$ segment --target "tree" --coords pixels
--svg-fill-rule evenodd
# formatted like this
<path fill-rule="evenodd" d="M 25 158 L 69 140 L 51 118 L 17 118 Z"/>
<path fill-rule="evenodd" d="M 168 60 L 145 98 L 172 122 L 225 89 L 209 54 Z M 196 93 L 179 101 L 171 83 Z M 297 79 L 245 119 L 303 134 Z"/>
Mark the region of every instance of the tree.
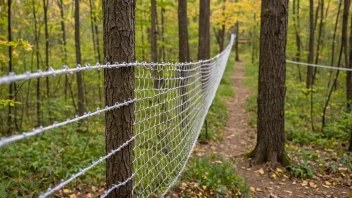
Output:
<path fill-rule="evenodd" d="M 154 63 L 158 62 L 157 44 L 157 37 L 158 33 L 156 29 L 157 17 L 157 11 L 156 4 L 156 0 L 151 0 L 151 34 L 150 32 L 151 38 L 151 59 Z"/>
<path fill-rule="evenodd" d="M 11 42 L 12 40 L 12 15 L 11 11 L 12 1 L 10 0 L 8 0 L 8 41 Z M 11 134 L 12 130 L 12 120 L 13 108 L 10 104 L 8 107 L 8 134 Z M 10 44 L 8 47 L 9 60 L 8 64 L 9 68 L 9 73 L 13 72 L 13 66 L 12 61 L 13 63 L 12 52 L 12 47 Z M 13 100 L 14 99 L 15 85 L 14 83 L 10 83 L 9 88 L 9 100 Z"/>
<path fill-rule="evenodd" d="M 261 24 L 260 39 L 260 54 L 258 86 L 258 116 L 257 127 L 258 133 L 256 146 L 254 150 L 251 154 L 255 163 L 261 163 L 269 161 L 273 163 L 281 163 L 285 165 L 288 162 L 285 153 L 284 116 L 286 69 L 286 63 L 285 59 L 286 55 L 286 44 L 288 13 L 288 0 L 262 0 Z"/>
<path fill-rule="evenodd" d="M 188 29 L 187 8 L 187 0 L 178 0 L 178 17 L 179 39 L 179 62 L 183 63 L 185 62 L 189 62 L 190 60 L 189 44 L 188 37 Z M 187 125 L 187 121 L 186 116 L 187 112 L 185 112 L 187 108 L 187 100 L 188 102 L 186 83 L 187 80 L 185 80 L 187 75 L 186 67 L 182 65 L 181 65 L 179 69 L 181 70 L 180 75 L 181 79 L 179 84 L 180 88 L 181 103 L 181 118 L 182 122 L 181 124 L 182 128 L 186 127 Z"/>
<path fill-rule="evenodd" d="M 111 0 L 103 0 L 103 19 L 104 41 L 104 60 L 111 63 L 118 62 L 135 62 L 135 12 L 136 0 L 127 1 Z M 133 134 L 134 110 L 133 103 L 107 112 L 105 114 L 106 153 L 110 152 L 132 138 Z M 134 98 L 134 67 L 122 67 L 124 68 L 104 69 L 105 98 L 105 106 L 112 106 L 117 102 L 121 102 L 127 98 Z M 132 155 L 133 151 L 133 145 L 131 142 L 119 152 L 107 159 L 106 166 L 106 184 L 109 189 L 113 185 L 124 181 L 132 175 L 133 170 L 132 165 L 133 159 Z M 132 197 L 132 191 L 133 189 L 132 180 L 125 185 L 111 192 L 108 196 L 109 198 L 122 197 Z"/>
<path fill-rule="evenodd" d="M 80 38 L 80 23 L 79 0 L 75 0 L 75 39 L 76 59 L 76 63 L 77 65 L 81 65 L 81 57 Z M 77 72 L 76 75 L 77 80 L 78 98 L 78 111 L 79 115 L 83 115 L 86 110 L 85 108 L 84 101 L 83 83 L 82 76 L 81 72 Z"/>
<path fill-rule="evenodd" d="M 309 50 L 308 59 L 308 63 L 313 63 L 314 55 L 314 37 L 315 33 L 314 22 L 314 0 L 310 0 L 309 7 L 310 7 L 309 30 L 310 28 L 309 41 Z M 307 77 L 306 86 L 307 88 L 311 88 L 313 84 L 313 68 L 311 67 L 307 67 Z"/>
<path fill-rule="evenodd" d="M 210 0 L 203 0 L 201 1 L 200 2 L 199 21 L 199 32 L 198 51 L 198 60 L 208 60 L 210 57 Z"/>
<path fill-rule="evenodd" d="M 187 9 L 187 1 L 185 0 L 178 0 L 178 17 L 179 37 L 179 61 L 182 62 L 189 62 L 190 60 L 189 46 L 188 35 L 188 28 Z"/>

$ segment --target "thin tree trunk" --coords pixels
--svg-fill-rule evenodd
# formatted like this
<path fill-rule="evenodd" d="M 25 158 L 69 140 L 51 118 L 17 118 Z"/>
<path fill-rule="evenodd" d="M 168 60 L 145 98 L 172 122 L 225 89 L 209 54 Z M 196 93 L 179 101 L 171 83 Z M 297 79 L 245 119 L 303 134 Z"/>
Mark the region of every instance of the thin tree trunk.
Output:
<path fill-rule="evenodd" d="M 296 60 L 297 62 L 301 62 L 301 44 L 300 29 L 300 0 L 295 0 L 293 0 L 293 24 L 295 29 L 296 43 L 297 50 L 296 55 Z M 297 64 L 298 72 L 299 81 L 302 82 L 302 76 L 300 68 L 299 64 L 298 66 Z M 297 9 L 296 6 L 296 1 L 297 1 Z"/>
<path fill-rule="evenodd" d="M 163 7 L 161 10 L 161 38 L 162 46 L 161 50 L 162 60 L 164 62 L 166 61 L 165 52 L 165 37 L 164 39 L 165 34 L 164 29 L 165 29 L 165 25 L 164 20 L 165 22 L 164 16 L 165 10 Z"/>
<path fill-rule="evenodd" d="M 158 61 L 157 43 L 157 37 L 158 33 L 156 29 L 157 17 L 157 15 L 156 0 L 151 0 L 151 33 L 150 31 L 151 39 L 151 61 L 155 63 L 159 62 Z"/>
<path fill-rule="evenodd" d="M 104 59 L 108 62 L 133 62 L 135 59 L 135 10 L 136 2 L 133 0 L 128 1 L 110 0 L 103 0 L 103 16 L 104 20 L 103 24 L 104 36 Z M 134 105 L 130 104 L 107 112 L 105 114 L 106 151 L 108 153 L 115 149 L 132 138 L 133 134 L 134 110 Z M 134 67 L 126 67 L 117 69 L 104 69 L 105 105 L 108 106 L 115 105 L 116 102 L 121 102 L 129 98 L 134 99 Z M 132 176 L 133 170 L 133 142 L 131 142 L 118 152 L 107 159 L 106 166 L 106 180 L 107 188 L 111 188 L 112 186 L 124 181 L 128 178 Z M 132 198 L 133 186 L 132 179 L 129 182 L 119 188 L 112 191 L 107 197 L 110 198 Z"/>
<path fill-rule="evenodd" d="M 32 9 L 34 20 L 34 31 L 35 43 L 36 65 L 36 69 L 39 70 L 40 70 L 39 51 L 39 40 L 37 24 L 36 12 L 35 7 L 35 0 L 32 0 Z M 36 110 L 37 122 L 37 126 L 41 126 L 42 124 L 41 109 L 41 105 L 40 82 L 40 78 L 37 78 L 36 89 Z"/>
<path fill-rule="evenodd" d="M 11 42 L 12 40 L 12 14 L 11 10 L 12 4 L 12 0 L 8 0 L 8 42 Z M 12 118 L 13 114 L 13 107 L 10 105 L 8 105 L 8 134 L 9 136 L 12 132 L 13 128 Z M 9 73 L 12 73 L 13 71 L 13 65 L 12 60 L 13 62 L 12 55 L 12 47 L 10 44 L 8 48 L 9 60 L 8 64 L 9 68 Z M 10 83 L 9 88 L 9 100 L 14 100 L 15 94 L 14 96 L 15 88 L 15 83 Z"/>
<path fill-rule="evenodd" d="M 314 0 L 310 0 L 310 5 L 309 3 L 310 9 L 310 21 L 309 25 L 310 29 L 309 42 L 309 48 L 308 63 L 313 63 L 314 55 L 314 35 L 315 37 L 314 28 Z M 313 83 L 313 68 L 311 67 L 307 67 L 307 77 L 306 86 L 308 89 L 312 87 Z"/>
<path fill-rule="evenodd" d="M 236 32 L 235 45 L 235 49 L 236 53 L 235 58 L 236 61 L 240 61 L 239 56 L 239 48 L 238 44 L 239 46 L 238 40 L 239 42 L 239 21 L 236 21 L 236 26 L 235 24 Z M 238 0 L 234 1 L 237 3 L 238 3 Z"/>
<path fill-rule="evenodd" d="M 345 28 L 346 26 L 346 32 L 344 32 L 345 36 L 346 36 L 346 40 L 343 41 L 346 43 L 344 54 L 345 54 L 345 67 L 347 68 L 351 68 L 351 65 L 352 63 L 350 63 L 351 57 L 350 58 L 351 52 L 350 54 L 349 50 L 352 51 L 352 43 L 351 38 L 352 40 L 352 35 L 350 35 L 350 45 L 348 48 L 347 43 L 347 30 L 348 26 L 349 12 L 351 1 L 349 0 L 345 0 L 346 12 L 345 14 L 344 12 L 344 19 L 343 17 L 344 22 L 342 23 L 346 23 Z M 351 72 L 347 71 L 346 74 L 346 93 L 347 105 L 346 103 L 347 111 L 349 112 L 351 111 L 351 107 L 352 91 L 352 79 Z M 352 26 L 351 25 L 351 28 L 352 30 Z M 352 24 L 352 20 L 351 23 Z"/>
<path fill-rule="evenodd" d="M 256 164 L 269 161 L 274 164 L 278 162 L 287 165 L 288 161 L 285 152 L 284 113 L 285 99 L 286 63 L 286 44 L 288 13 L 288 0 L 262 0 L 260 42 L 260 55 L 258 87 L 258 114 L 257 129 L 258 133 L 257 140 L 257 144 L 254 150 L 251 154 Z"/>
<path fill-rule="evenodd" d="M 80 40 L 80 27 L 79 16 L 80 18 L 79 9 L 79 0 L 75 0 L 75 38 L 76 58 L 76 63 L 77 65 L 81 65 L 81 59 Z M 83 115 L 86 110 L 85 111 L 84 98 L 84 92 L 83 85 L 82 76 L 81 72 L 77 72 L 76 75 L 77 80 L 78 98 L 78 113 L 80 116 Z"/>
<path fill-rule="evenodd" d="M 235 45 L 235 49 L 236 53 L 235 58 L 236 61 L 240 61 L 239 54 L 239 41 L 238 43 L 239 39 L 239 23 L 240 22 L 236 21 L 236 32 Z"/>
<path fill-rule="evenodd" d="M 48 70 L 49 68 L 49 41 L 48 24 L 47 14 L 48 12 L 48 5 L 49 1 L 47 0 L 43 0 L 44 19 L 45 33 L 45 69 Z M 51 114 L 50 94 L 50 86 L 49 77 L 46 77 L 46 93 L 47 105 L 48 117 L 50 121 L 52 119 Z"/>
<path fill-rule="evenodd" d="M 63 3 L 63 0 L 58 0 L 60 1 L 57 1 L 59 9 L 60 9 L 61 23 L 59 24 L 61 24 L 62 42 L 63 60 L 64 65 L 67 65 L 67 55 L 66 40 L 66 36 L 65 23 Z M 68 74 L 65 74 L 65 82 L 64 89 L 65 101 L 67 101 L 68 95 L 67 91 L 68 89 Z"/>

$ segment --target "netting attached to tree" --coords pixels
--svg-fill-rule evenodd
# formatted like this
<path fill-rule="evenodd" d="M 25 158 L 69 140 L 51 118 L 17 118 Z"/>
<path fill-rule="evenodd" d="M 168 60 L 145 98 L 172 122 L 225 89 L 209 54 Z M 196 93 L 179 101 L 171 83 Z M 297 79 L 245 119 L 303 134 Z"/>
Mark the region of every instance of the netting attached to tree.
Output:
<path fill-rule="evenodd" d="M 51 70 L 46 72 L 28 73 L 20 75 L 11 74 L 0 78 L 0 84 L 11 83 L 16 81 L 88 70 L 92 70 L 104 68 L 135 67 L 135 98 L 126 98 L 125 101 L 120 101 L 113 106 L 107 107 L 73 118 L 47 126 L 37 128 L 21 134 L 0 139 L 0 147 L 13 142 L 43 133 L 49 130 L 59 127 L 127 105 L 135 105 L 133 129 L 134 133 L 133 137 L 117 148 L 70 177 L 62 179 L 61 183 L 43 193 L 40 197 L 46 197 L 61 189 L 67 184 L 118 152 L 129 144 L 134 144 L 133 155 L 133 174 L 126 180 L 112 186 L 108 186 L 102 197 L 106 196 L 115 189 L 122 187 L 132 180 L 133 184 L 133 193 L 135 197 L 164 196 L 176 181 L 182 172 L 189 158 L 196 143 L 204 121 L 215 95 L 226 67 L 234 40 L 233 34 L 230 42 L 223 52 L 211 59 L 192 63 L 132 63 L 99 65 L 73 68 L 65 68 L 61 70 Z"/>

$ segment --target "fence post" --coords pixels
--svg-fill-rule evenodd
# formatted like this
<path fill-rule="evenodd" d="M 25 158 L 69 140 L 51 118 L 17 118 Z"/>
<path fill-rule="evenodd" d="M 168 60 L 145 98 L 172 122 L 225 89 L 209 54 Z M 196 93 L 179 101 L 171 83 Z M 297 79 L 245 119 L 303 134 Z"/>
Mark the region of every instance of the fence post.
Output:
<path fill-rule="evenodd" d="M 116 0 L 103 0 L 103 19 L 104 41 L 104 61 L 112 64 L 116 62 L 134 62 L 135 58 L 135 0 L 124 1 Z M 131 104 L 105 113 L 105 124 L 106 152 L 109 153 L 133 137 L 134 105 Z M 104 69 L 105 105 L 111 106 L 129 99 L 134 99 L 134 67 L 129 67 Z M 133 172 L 133 145 L 131 142 L 119 152 L 107 159 L 106 164 L 106 183 L 108 189 L 124 181 L 132 176 Z M 128 198 L 132 197 L 133 185 L 132 179 L 129 182 L 112 191 L 107 198 Z"/>

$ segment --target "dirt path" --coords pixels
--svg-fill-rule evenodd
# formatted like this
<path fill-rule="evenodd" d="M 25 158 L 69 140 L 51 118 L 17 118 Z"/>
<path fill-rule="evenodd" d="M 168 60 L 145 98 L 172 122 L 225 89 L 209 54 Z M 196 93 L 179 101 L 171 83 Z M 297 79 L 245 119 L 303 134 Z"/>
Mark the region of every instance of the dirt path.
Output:
<path fill-rule="evenodd" d="M 282 171 L 285 169 L 282 167 L 276 170 L 271 170 L 266 165 L 256 166 L 251 166 L 249 160 L 244 158 L 242 155 L 251 150 L 255 146 L 256 138 L 256 129 L 251 127 L 247 124 L 250 120 L 251 116 L 246 110 L 246 101 L 252 92 L 244 84 L 244 62 L 240 62 L 236 64 L 236 69 L 232 77 L 235 93 L 235 97 L 228 99 L 227 102 L 229 113 L 229 119 L 223 135 L 223 140 L 219 142 L 211 142 L 205 145 L 199 144 L 195 150 L 195 155 L 200 157 L 212 153 L 222 155 L 226 158 L 235 162 L 239 174 L 243 177 L 249 185 L 254 197 L 266 198 L 267 197 L 305 197 L 309 198 L 320 197 L 348 197 L 348 189 L 340 189 L 332 187 L 324 188 L 322 182 L 318 178 L 302 181 L 289 179 Z"/>

